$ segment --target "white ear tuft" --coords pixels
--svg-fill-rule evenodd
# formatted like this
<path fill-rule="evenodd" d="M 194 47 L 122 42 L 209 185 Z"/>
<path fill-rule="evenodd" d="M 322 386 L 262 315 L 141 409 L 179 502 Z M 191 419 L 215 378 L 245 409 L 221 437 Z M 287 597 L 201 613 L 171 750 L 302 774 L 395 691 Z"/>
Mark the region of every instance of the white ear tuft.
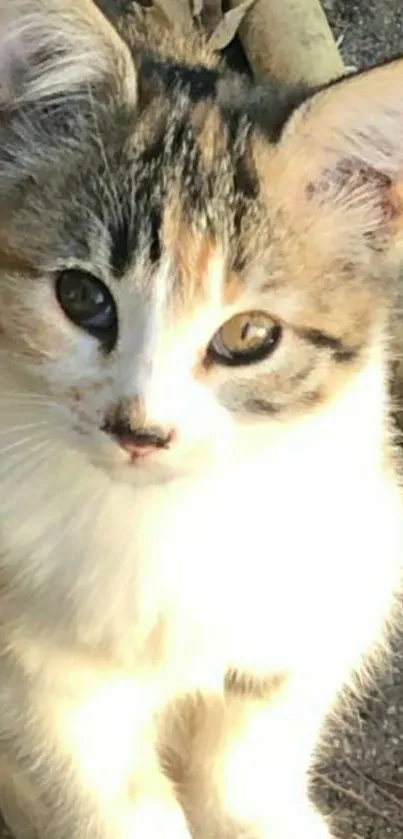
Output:
<path fill-rule="evenodd" d="M 121 85 L 123 91 L 132 100 L 136 100 L 136 74 L 129 50 L 92 0 L 0 0 L 0 106 L 14 106 L 60 96 L 73 91 L 82 85 L 100 81 L 114 73 L 116 83 Z"/>

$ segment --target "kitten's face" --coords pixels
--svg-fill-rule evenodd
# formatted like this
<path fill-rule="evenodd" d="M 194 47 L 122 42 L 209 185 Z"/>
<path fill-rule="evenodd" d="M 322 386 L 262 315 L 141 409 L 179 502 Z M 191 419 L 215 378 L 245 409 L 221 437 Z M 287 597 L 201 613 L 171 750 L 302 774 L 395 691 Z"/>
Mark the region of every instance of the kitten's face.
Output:
<path fill-rule="evenodd" d="M 188 188 L 180 171 L 174 172 L 161 156 L 157 178 L 147 171 L 139 185 L 136 129 L 122 138 L 127 150 L 117 169 L 112 157 L 107 168 L 102 157 L 110 154 L 106 138 L 98 157 L 94 150 L 90 168 L 82 154 L 53 187 L 51 177 L 43 190 L 27 186 L 10 225 L 10 236 L 20 237 L 7 266 L 0 289 L 3 359 L 9 350 L 15 364 L 14 379 L 25 376 L 16 389 L 44 396 L 50 436 L 65 434 L 114 471 L 127 467 L 135 481 L 139 470 L 163 476 L 198 470 L 236 453 L 257 451 L 282 421 L 311 410 L 327 399 L 336 380 L 356 362 L 356 347 L 333 327 L 322 329 L 329 308 L 325 293 L 314 302 L 323 306 L 322 323 L 316 319 L 311 296 L 319 294 L 316 281 L 313 291 L 285 260 L 286 224 L 270 217 L 268 208 L 257 195 L 246 198 L 234 190 L 230 181 L 239 161 L 225 150 L 228 183 L 227 208 L 213 186 L 209 197 L 200 192 L 200 208 L 180 203 Z M 139 429 L 157 435 L 157 446 L 143 458 L 144 447 L 133 454 L 131 434 Z M 200 159 L 191 175 L 202 184 L 209 176 L 208 166 Z M 186 166 L 189 136 L 177 154 Z M 61 143 L 59 166 L 62 171 L 66 153 Z M 244 213 L 236 231 L 234 213 Z M 71 177 L 75 167 L 80 173 L 80 184 Z M 331 267 L 321 264 L 317 271 L 330 273 Z M 28 415 L 28 405 L 21 404 L 21 417 Z M 164 195 L 163 180 L 173 175 Z"/>
<path fill-rule="evenodd" d="M 382 229 L 387 179 L 368 170 L 351 171 L 345 159 L 331 176 L 309 140 L 309 116 L 297 115 L 281 142 L 271 143 L 245 108 L 222 108 L 214 100 L 201 104 L 179 90 L 148 98 L 143 107 L 131 96 L 130 85 L 107 81 L 91 91 L 87 84 L 68 96 L 6 110 L 1 130 L 1 257 L 0 308 L 2 387 L 10 418 L 7 440 L 17 439 L 19 426 L 38 427 L 38 432 L 84 449 L 92 461 L 131 481 L 140 475 L 161 480 L 215 466 L 223 460 L 258 452 L 292 421 L 332 404 L 339 391 L 365 362 L 365 352 L 383 319 L 383 305 L 373 266 L 379 243 L 372 232 L 376 225 Z"/>

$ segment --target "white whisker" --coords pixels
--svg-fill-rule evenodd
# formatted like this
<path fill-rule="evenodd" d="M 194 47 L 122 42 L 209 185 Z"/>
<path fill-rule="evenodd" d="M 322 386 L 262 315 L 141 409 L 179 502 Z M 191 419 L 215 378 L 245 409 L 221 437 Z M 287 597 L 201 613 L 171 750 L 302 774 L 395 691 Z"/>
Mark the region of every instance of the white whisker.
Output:
<path fill-rule="evenodd" d="M 34 472 L 43 461 L 48 458 L 51 451 L 46 440 L 42 440 L 35 446 L 31 446 L 28 452 L 8 457 L 4 463 L 0 463 L 0 474 L 4 483 L 10 473 L 13 475 L 18 471 L 20 481 L 24 477 L 31 472 Z M 43 451 L 43 455 L 38 459 L 37 454 Z M 22 465 L 26 468 L 21 469 Z"/>
<path fill-rule="evenodd" d="M 69 508 L 69 515 L 62 528 L 54 534 L 55 538 L 52 539 L 48 538 L 48 547 L 51 548 L 52 552 L 56 550 L 71 533 L 75 534 L 78 532 L 88 532 L 88 522 L 92 522 L 95 517 L 95 510 L 98 505 L 98 497 L 103 497 L 100 491 L 92 498 L 90 503 L 87 503 L 83 512 L 81 497 L 77 499 L 77 503 L 74 509 L 72 504 Z"/>
<path fill-rule="evenodd" d="M 11 434 L 21 431 L 25 431 L 32 428 L 47 427 L 51 427 L 52 423 L 48 420 L 42 420 L 34 422 L 27 423 L 20 425 L 11 426 L 5 429 L 0 429 L 0 436 Z"/>
<path fill-rule="evenodd" d="M 30 442 L 34 441 L 35 442 L 38 438 L 33 435 L 28 436 L 24 437 L 15 441 L 10 445 L 0 449 L 0 458 L 8 453 L 8 452 L 13 451 L 23 446 L 28 446 Z M 44 444 L 47 440 L 45 437 Z"/>
<path fill-rule="evenodd" d="M 10 392 L 0 390 L 0 404 L 2 412 L 9 405 L 16 406 L 14 405 L 41 407 L 57 408 L 61 413 L 65 413 L 66 408 L 53 399 L 34 394 L 27 394 L 10 391 Z"/>
<path fill-rule="evenodd" d="M 45 397 L 39 394 L 32 393 L 28 392 L 11 390 L 10 391 L 0 390 L 0 398 L 5 396 L 9 398 L 18 398 L 31 401 L 39 401 L 37 400 L 43 401 Z"/>

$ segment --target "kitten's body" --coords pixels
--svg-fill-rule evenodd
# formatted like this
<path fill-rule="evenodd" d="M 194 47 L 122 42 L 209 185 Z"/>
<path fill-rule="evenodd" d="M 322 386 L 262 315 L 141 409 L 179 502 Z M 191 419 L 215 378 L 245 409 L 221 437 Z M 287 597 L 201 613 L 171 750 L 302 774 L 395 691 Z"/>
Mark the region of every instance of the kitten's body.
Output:
<path fill-rule="evenodd" d="M 327 828 L 308 802 L 307 775 L 320 726 L 338 691 L 381 641 L 399 579 L 403 536 L 401 500 L 389 417 L 388 378 L 389 315 L 395 295 L 393 254 L 400 206 L 386 177 L 402 172 L 401 64 L 378 71 L 371 103 L 365 78 L 313 99 L 281 132 L 278 114 L 258 113 L 265 91 L 234 91 L 211 70 L 209 94 L 197 88 L 193 71 L 171 65 L 138 83 L 129 52 L 90 4 L 18 0 L 9 11 L 11 34 L 1 45 L 4 111 L 0 181 L 2 195 L 0 420 L 1 626 L 0 738 L 3 752 L 4 809 L 19 839 L 36 828 L 45 839 L 288 839 L 324 839 Z M 54 272 L 80 266 L 112 288 L 119 319 L 119 341 L 103 346 L 64 317 L 54 295 Z M 216 331 L 235 313 L 264 309 L 284 331 L 278 357 L 247 369 L 216 366 L 202 353 Z M 121 423 L 175 429 L 175 444 L 134 463 L 102 429 Z M 380 147 L 361 128 L 384 130 Z M 36 56 L 35 35 L 43 31 L 45 52 Z M 64 61 L 51 61 L 55 38 Z M 269 144 L 270 135 L 282 135 L 277 146 Z"/>

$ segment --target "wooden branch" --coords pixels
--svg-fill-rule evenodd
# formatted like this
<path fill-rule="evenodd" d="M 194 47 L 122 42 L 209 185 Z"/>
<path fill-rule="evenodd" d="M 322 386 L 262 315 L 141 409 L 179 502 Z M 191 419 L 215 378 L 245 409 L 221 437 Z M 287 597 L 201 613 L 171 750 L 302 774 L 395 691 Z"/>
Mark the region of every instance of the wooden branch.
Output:
<path fill-rule="evenodd" d="M 239 34 L 244 50 L 253 73 L 258 77 L 271 73 L 286 82 L 296 82 L 303 81 L 314 85 L 324 83 L 341 75 L 344 69 L 343 63 L 323 9 L 319 0 L 257 0 L 246 13 L 240 25 Z M 235 8 L 240 0 L 230 0 L 231 7 Z"/>

